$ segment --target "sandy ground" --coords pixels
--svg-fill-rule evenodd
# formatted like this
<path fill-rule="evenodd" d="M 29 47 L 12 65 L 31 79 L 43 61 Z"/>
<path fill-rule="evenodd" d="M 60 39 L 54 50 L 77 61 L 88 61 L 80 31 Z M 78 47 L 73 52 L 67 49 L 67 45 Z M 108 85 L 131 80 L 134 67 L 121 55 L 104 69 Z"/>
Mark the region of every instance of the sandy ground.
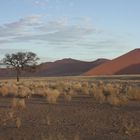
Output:
<path fill-rule="evenodd" d="M 33 97 L 29 99 L 26 99 L 26 108 L 22 110 L 17 110 L 16 114 L 21 120 L 21 127 L 17 128 L 14 120 L 6 120 L 7 113 L 10 109 L 10 103 L 12 99 L 9 97 L 0 97 L 0 140 L 140 140 L 140 102 L 131 102 L 124 106 L 115 107 L 108 104 L 100 104 L 96 102 L 93 98 L 86 95 L 80 95 L 73 98 L 71 102 L 66 102 L 61 96 L 56 104 L 48 104 L 45 98 L 37 97 Z"/>

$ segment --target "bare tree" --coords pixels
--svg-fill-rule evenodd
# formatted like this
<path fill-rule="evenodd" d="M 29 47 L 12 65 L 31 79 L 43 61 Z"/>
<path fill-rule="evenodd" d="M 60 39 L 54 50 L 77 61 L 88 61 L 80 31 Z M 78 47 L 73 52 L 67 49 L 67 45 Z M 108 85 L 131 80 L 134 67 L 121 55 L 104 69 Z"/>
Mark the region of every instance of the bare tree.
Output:
<path fill-rule="evenodd" d="M 35 53 L 31 52 L 17 52 L 19 53 L 7 54 L 6 54 L 4 59 L 3 60 L 4 64 L 8 65 L 9 67 L 14 68 L 15 71 L 16 69 L 16 73 L 17 81 L 19 81 L 19 77 L 21 73 L 21 71 L 27 70 L 31 70 L 31 69 L 35 68 L 36 64 L 37 64 L 37 60 L 39 60 L 39 59 Z"/>

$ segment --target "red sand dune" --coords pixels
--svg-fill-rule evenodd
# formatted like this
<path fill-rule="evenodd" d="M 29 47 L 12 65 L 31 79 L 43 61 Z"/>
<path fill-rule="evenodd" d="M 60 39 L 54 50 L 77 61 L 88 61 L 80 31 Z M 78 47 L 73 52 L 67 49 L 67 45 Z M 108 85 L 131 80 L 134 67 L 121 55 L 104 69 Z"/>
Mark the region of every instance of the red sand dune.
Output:
<path fill-rule="evenodd" d="M 67 59 L 58 60 L 54 62 L 50 62 L 44 63 L 39 66 L 38 71 L 36 74 L 36 75 L 41 76 L 70 76 L 79 75 L 91 69 L 92 68 L 104 63 L 108 62 L 110 60 L 104 59 L 97 59 L 96 61 L 88 62 L 78 60 L 74 60 L 74 59 L 69 58 Z"/>
<path fill-rule="evenodd" d="M 108 62 L 100 65 L 95 68 L 93 68 L 82 75 L 88 76 L 97 75 L 107 75 L 124 74 L 140 74 L 140 49 L 136 49 L 134 50 L 129 52 L 123 55 Z"/>
<path fill-rule="evenodd" d="M 116 74 L 120 75 L 125 74 L 140 74 L 140 63 L 136 64 L 134 64 L 123 69 L 117 72 Z"/>

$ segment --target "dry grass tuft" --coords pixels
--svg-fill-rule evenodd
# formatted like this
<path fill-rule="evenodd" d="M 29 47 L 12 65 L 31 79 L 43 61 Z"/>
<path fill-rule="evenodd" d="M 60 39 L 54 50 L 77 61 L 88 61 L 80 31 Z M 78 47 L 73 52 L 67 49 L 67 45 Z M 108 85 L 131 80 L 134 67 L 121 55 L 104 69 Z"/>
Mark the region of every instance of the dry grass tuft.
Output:
<path fill-rule="evenodd" d="M 46 89 L 43 87 L 37 86 L 37 84 L 34 88 L 33 90 L 32 88 L 32 95 L 35 96 L 41 97 L 45 97 L 45 95 Z"/>
<path fill-rule="evenodd" d="M 119 97 L 115 95 L 112 95 L 108 97 L 107 100 L 109 104 L 117 106 L 122 105 L 124 105 L 128 103 L 128 100 L 126 96 Z"/>
<path fill-rule="evenodd" d="M 12 108 L 19 108 L 23 109 L 26 108 L 25 99 L 13 98 L 12 103 Z"/>
<path fill-rule="evenodd" d="M 129 87 L 127 93 L 129 99 L 132 100 L 139 100 L 140 102 L 140 88 L 136 87 Z"/>
<path fill-rule="evenodd" d="M 8 94 L 9 93 L 7 84 L 3 84 L 2 86 L 1 84 L 0 90 L 0 94 L 3 96 L 7 96 Z"/>
<path fill-rule="evenodd" d="M 19 107 L 22 108 L 26 108 L 25 99 L 19 99 L 18 104 Z"/>
<path fill-rule="evenodd" d="M 69 94 L 65 93 L 64 96 L 65 101 L 71 102 L 70 101 L 72 100 L 72 96 Z"/>
<path fill-rule="evenodd" d="M 19 85 L 18 92 L 18 96 L 22 98 L 28 97 L 31 93 L 30 89 L 28 87 L 20 86 Z"/>
<path fill-rule="evenodd" d="M 80 82 L 77 82 L 72 84 L 72 88 L 76 93 L 80 93 L 81 91 L 81 89 L 82 87 Z"/>
<path fill-rule="evenodd" d="M 118 85 L 116 86 L 112 84 L 107 84 L 104 88 L 104 94 L 106 97 L 107 102 L 112 105 L 118 106 L 119 105 L 123 105 L 128 103 L 128 101 L 127 97 L 120 93 L 120 88 L 119 90 Z"/>
<path fill-rule="evenodd" d="M 18 116 L 16 119 L 16 127 L 19 128 L 21 127 L 21 120 Z"/>
<path fill-rule="evenodd" d="M 81 89 L 81 93 L 87 95 L 89 95 L 89 88 L 87 87 L 82 87 Z"/>
<path fill-rule="evenodd" d="M 14 111 L 13 110 L 9 112 L 9 116 L 12 120 L 14 117 Z"/>
<path fill-rule="evenodd" d="M 8 88 L 9 92 L 9 95 L 13 96 L 17 96 L 18 92 L 18 88 L 17 85 L 13 84 L 11 84 L 11 86 L 10 84 Z"/>
<path fill-rule="evenodd" d="M 123 105 L 128 103 L 128 99 L 127 96 L 126 96 L 121 93 L 121 89 L 117 87 L 119 86 L 117 85 L 115 85 L 111 83 L 104 85 L 106 84 L 102 84 L 104 83 L 100 81 L 98 84 L 92 84 L 90 88 L 90 95 L 94 96 L 96 100 L 100 102 L 101 103 L 109 103 L 109 104 L 118 106 L 119 105 Z"/>
<path fill-rule="evenodd" d="M 72 97 L 76 96 L 78 94 L 72 89 L 70 89 L 68 93 L 66 94 L 68 94 Z"/>
<path fill-rule="evenodd" d="M 103 87 L 101 86 L 96 85 L 92 85 L 92 89 L 90 89 L 90 93 L 93 97 L 94 96 L 95 99 L 101 103 L 105 102 L 106 98 L 103 93 Z"/>
<path fill-rule="evenodd" d="M 47 125 L 51 125 L 51 120 L 49 116 L 47 116 Z"/>
<path fill-rule="evenodd" d="M 56 103 L 57 100 L 60 94 L 61 93 L 57 90 L 47 89 L 45 93 L 47 97 L 47 101 L 50 103 Z"/>
<path fill-rule="evenodd" d="M 11 106 L 12 104 L 12 108 L 16 108 L 17 106 L 18 99 L 17 98 L 13 98 L 12 101 Z"/>

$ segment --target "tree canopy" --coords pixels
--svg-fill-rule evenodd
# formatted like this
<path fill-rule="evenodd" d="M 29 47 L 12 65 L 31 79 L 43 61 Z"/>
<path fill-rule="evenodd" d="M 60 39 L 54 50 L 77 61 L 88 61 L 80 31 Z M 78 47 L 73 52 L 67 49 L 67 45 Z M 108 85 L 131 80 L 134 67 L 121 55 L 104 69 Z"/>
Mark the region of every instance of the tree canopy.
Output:
<path fill-rule="evenodd" d="M 21 71 L 26 70 L 30 70 L 34 68 L 35 68 L 36 65 L 38 60 L 39 60 L 39 59 L 35 53 L 31 52 L 18 52 L 16 53 L 10 54 L 6 54 L 4 59 L 3 60 L 4 64 L 5 64 L 10 67 L 15 69 L 17 74 L 17 81 L 19 81 L 19 76 L 21 72 Z"/>

